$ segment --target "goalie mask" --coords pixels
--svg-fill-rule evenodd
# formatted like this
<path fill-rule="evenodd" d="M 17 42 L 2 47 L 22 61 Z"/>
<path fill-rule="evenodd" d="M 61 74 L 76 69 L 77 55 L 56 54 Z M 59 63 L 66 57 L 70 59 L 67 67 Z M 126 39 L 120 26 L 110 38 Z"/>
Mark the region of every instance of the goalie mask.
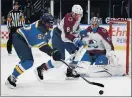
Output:
<path fill-rule="evenodd" d="M 91 29 L 92 27 L 92 32 L 96 32 L 98 27 L 99 27 L 99 19 L 97 17 L 93 17 L 90 21 Z"/>

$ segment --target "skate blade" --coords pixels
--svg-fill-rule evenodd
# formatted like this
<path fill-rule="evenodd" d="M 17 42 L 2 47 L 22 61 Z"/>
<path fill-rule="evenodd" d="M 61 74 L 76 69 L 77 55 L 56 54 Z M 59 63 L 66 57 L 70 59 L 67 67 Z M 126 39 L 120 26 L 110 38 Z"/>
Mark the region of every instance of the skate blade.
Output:
<path fill-rule="evenodd" d="M 70 77 L 66 77 L 65 80 L 78 80 L 80 78 L 78 77 L 79 78 Z"/>
<path fill-rule="evenodd" d="M 37 70 L 37 67 L 34 71 L 37 78 L 40 82 L 43 81 L 39 78 Z"/>
<path fill-rule="evenodd" d="M 13 86 L 8 82 L 10 81 L 6 81 L 5 84 L 8 88 L 12 89 L 17 88 Z"/>

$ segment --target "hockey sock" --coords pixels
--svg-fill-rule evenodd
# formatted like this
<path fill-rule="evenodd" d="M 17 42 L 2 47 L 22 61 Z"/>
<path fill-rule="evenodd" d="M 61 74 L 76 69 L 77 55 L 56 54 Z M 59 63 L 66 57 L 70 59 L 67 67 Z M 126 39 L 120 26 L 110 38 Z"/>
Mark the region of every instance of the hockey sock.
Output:
<path fill-rule="evenodd" d="M 16 78 L 20 75 L 26 70 L 32 67 L 33 63 L 33 60 L 26 60 L 28 61 L 21 62 L 17 65 L 16 65 L 12 74 L 12 76 L 13 74 Z"/>
<path fill-rule="evenodd" d="M 52 65 L 51 60 L 50 60 L 45 64 L 44 62 L 42 65 L 44 70 L 47 70 L 51 68 L 54 68 L 53 63 Z"/>

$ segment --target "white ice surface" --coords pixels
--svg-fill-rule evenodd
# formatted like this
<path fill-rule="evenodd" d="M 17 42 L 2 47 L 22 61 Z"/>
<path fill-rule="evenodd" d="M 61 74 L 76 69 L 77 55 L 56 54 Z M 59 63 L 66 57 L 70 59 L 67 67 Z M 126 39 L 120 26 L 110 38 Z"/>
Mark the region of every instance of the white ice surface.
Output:
<path fill-rule="evenodd" d="M 88 80 L 97 82 L 102 83 L 106 86 L 103 88 L 88 84 L 82 79 L 81 78 L 77 80 L 65 80 L 64 68 L 66 68 L 64 66 L 60 68 L 50 70 L 44 73 L 45 80 L 41 81 L 38 81 L 35 75 L 34 70 L 35 68 L 44 62 L 51 58 L 47 56 L 45 56 L 47 55 L 41 52 L 36 48 L 33 48 L 32 50 L 34 57 L 34 64 L 32 68 L 28 70 L 18 78 L 17 83 L 17 88 L 13 89 L 9 89 L 6 85 L 5 87 L 5 82 L 8 76 L 13 72 L 13 68 L 14 68 L 16 64 L 18 64 L 19 60 L 13 48 L 13 54 L 10 56 L 8 56 L 6 49 L 7 48 L 1 48 L 1 96 L 131 96 L 131 78 L 127 76 L 123 77 L 118 77 L 98 78 L 87 78 Z M 99 90 L 103 90 L 104 92 L 104 94 L 103 95 L 99 95 Z M 122 55 L 122 60 L 124 59 Z M 122 52 L 118 53 L 121 54 Z"/>

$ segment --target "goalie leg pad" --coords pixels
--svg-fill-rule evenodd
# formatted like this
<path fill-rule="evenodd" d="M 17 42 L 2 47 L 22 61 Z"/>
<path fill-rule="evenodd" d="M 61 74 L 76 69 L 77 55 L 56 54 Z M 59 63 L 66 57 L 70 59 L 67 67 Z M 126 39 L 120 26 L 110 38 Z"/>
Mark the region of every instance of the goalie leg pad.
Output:
<path fill-rule="evenodd" d="M 123 66 L 119 65 L 115 66 L 107 65 L 91 65 L 86 62 L 81 62 L 81 63 L 77 65 L 79 66 L 74 69 L 78 72 L 77 73 L 85 75 L 93 78 L 96 77 L 104 77 L 119 76 L 124 76 L 125 74 L 125 68 Z"/>
<path fill-rule="evenodd" d="M 85 75 L 89 77 L 95 78 L 96 77 L 107 77 L 112 76 L 111 73 L 109 73 L 107 69 L 103 69 L 105 68 L 103 67 L 107 65 L 91 65 L 86 62 L 81 62 L 75 70 L 78 71 L 76 72 L 82 75 Z"/>
<path fill-rule="evenodd" d="M 119 64 L 115 66 L 113 65 L 108 65 L 104 67 L 104 68 L 108 70 L 108 72 L 112 74 L 112 76 L 124 76 L 125 74 L 125 67 Z"/>
<path fill-rule="evenodd" d="M 87 74 L 88 69 L 90 65 L 90 62 L 84 61 L 80 61 L 77 65 L 75 69 L 76 70 L 78 74 Z"/>

